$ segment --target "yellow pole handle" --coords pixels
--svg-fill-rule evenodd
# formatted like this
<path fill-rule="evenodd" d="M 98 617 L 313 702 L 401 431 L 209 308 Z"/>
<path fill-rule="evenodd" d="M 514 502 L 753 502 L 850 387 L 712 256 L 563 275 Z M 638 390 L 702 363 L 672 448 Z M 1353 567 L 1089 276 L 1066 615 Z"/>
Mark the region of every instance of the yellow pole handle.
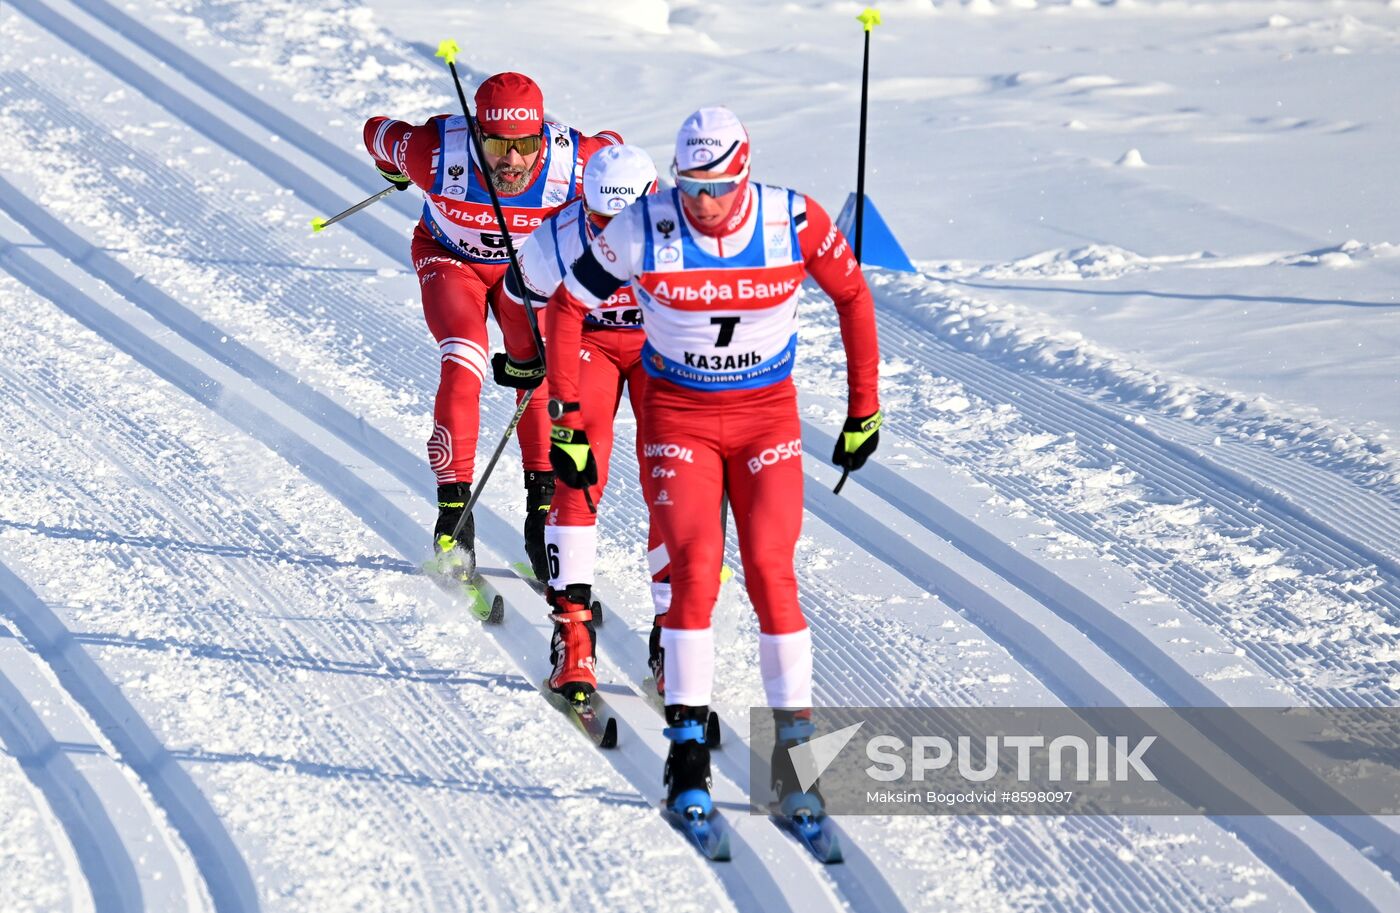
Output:
<path fill-rule="evenodd" d="M 452 39 L 446 39 L 441 42 L 435 55 L 436 56 L 444 59 L 447 64 L 453 64 L 457 56 L 461 50 L 456 41 Z"/>

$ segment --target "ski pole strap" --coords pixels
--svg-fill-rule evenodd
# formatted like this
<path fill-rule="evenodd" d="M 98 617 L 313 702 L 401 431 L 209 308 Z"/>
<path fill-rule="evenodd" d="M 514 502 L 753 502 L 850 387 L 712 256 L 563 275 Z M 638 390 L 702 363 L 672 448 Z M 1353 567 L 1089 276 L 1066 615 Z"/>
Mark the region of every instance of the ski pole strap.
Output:
<path fill-rule="evenodd" d="M 799 741 L 804 742 L 810 739 L 815 732 L 815 724 L 809 719 L 798 719 L 790 723 L 779 725 L 777 729 L 777 738 L 781 741 Z"/>
<path fill-rule="evenodd" d="M 833 494 L 839 495 L 851 471 L 849 467 L 845 467 L 837 484 L 833 490 Z"/>
<path fill-rule="evenodd" d="M 688 720 L 678 726 L 663 728 L 663 735 L 671 741 L 679 743 L 688 741 L 705 742 L 705 725 L 695 720 Z"/>

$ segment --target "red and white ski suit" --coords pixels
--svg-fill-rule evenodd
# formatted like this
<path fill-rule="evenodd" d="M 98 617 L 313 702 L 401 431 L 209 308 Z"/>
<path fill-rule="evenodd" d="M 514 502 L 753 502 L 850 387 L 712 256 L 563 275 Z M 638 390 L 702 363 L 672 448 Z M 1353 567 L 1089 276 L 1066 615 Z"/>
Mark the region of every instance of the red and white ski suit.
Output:
<path fill-rule="evenodd" d="M 548 313 L 548 377 L 553 396 L 568 401 L 578 398 L 577 350 L 583 316 L 629 279 L 641 306 L 647 340 L 642 357 L 649 379 L 641 424 L 644 475 L 651 481 L 650 504 L 671 559 L 672 603 L 664 622 L 666 704 L 708 705 L 713 683 L 712 609 L 717 598 L 722 557 L 721 495 L 727 491 L 735 519 L 746 583 L 760 622 L 760 665 L 770 706 L 802 708 L 811 706 L 811 641 L 797 597 L 793 560 L 803 512 L 800 426 L 791 371 L 796 349 L 797 299 L 802 279 L 810 274 L 835 302 L 848 364 L 848 415 L 864 417 L 877 411 L 878 346 L 871 295 L 846 241 L 817 202 L 790 190 L 748 182 L 723 234 L 711 237 L 689 221 L 677 190 L 643 198 L 612 219 L 551 298 Z M 578 427 L 585 419 L 569 413 L 561 423 Z"/>
<path fill-rule="evenodd" d="M 595 506 L 601 510 L 614 440 L 614 422 L 624 387 L 639 422 L 647 380 L 640 357 L 645 337 L 641 324 L 641 312 L 630 285 L 624 283 L 585 317 L 580 342 L 572 357 L 577 365 L 578 395 L 586 431 L 598 465 L 598 482 L 591 492 Z M 545 327 L 544 305 L 600 228 L 586 210 L 583 199 L 578 197 L 550 216 L 519 248 L 518 257 L 525 286 L 539 314 L 541 329 Z M 559 591 L 572 584 L 593 585 L 596 553 L 596 515 L 588 508 L 582 490 L 559 484 L 554 491 L 544 534 L 550 569 L 550 586 Z M 505 333 L 506 349 L 519 361 L 534 357 L 534 348 L 523 313 L 522 295 L 509 274 L 499 288 L 496 312 Z M 656 614 L 665 614 L 670 603 L 669 566 L 657 526 L 650 524 L 648 554 Z M 535 391 L 536 399 L 550 396 L 546 383 Z M 641 481 L 644 494 L 648 487 L 645 475 Z M 640 458 L 640 433 L 635 443 Z"/>
<path fill-rule="evenodd" d="M 490 202 L 482 167 L 476 161 L 465 117 L 439 114 L 420 126 L 376 115 L 364 125 L 364 143 L 380 170 L 405 174 L 425 195 L 424 213 L 414 232 L 410 253 L 419 279 L 426 321 L 441 350 L 441 373 L 434 406 L 434 429 L 426 447 L 438 484 L 472 481 L 479 426 L 479 400 L 483 380 L 490 371 L 486 317 L 491 289 L 500 282 L 509 262 L 501 231 Z M 518 246 L 551 210 L 580 195 L 584 164 L 596 149 L 623 141 L 610 130 L 588 138 L 566 126 L 544 122 L 544 140 L 526 187 L 518 193 L 499 197 L 512 243 Z M 534 398 L 517 428 L 526 470 L 548 470 L 548 427 L 544 397 Z M 522 360 L 534 358 L 533 348 Z"/>

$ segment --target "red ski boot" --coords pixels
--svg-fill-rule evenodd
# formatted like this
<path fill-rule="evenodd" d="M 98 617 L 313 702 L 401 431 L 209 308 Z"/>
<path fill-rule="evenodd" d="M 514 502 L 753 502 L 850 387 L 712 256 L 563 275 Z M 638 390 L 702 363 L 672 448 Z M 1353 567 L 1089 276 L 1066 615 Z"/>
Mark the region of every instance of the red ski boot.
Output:
<path fill-rule="evenodd" d="M 551 661 L 553 669 L 548 681 L 550 689 L 570 700 L 579 701 L 596 691 L 596 639 L 591 608 L 591 587 L 584 584 L 571 584 L 561 592 L 547 588 L 546 598 L 553 611 L 550 617 L 555 626 L 551 644 Z"/>

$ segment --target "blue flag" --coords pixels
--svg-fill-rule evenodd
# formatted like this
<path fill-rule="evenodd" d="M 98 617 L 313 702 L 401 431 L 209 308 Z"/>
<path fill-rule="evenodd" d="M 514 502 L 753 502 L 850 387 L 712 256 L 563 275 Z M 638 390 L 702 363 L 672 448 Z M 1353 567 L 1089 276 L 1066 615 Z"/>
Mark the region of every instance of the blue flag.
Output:
<path fill-rule="evenodd" d="M 862 220 L 864 239 L 861 251 L 862 265 L 880 267 L 892 270 L 913 273 L 917 271 L 867 195 L 865 199 Z M 855 248 L 855 223 L 856 193 L 851 193 L 836 220 L 836 225 Z"/>

